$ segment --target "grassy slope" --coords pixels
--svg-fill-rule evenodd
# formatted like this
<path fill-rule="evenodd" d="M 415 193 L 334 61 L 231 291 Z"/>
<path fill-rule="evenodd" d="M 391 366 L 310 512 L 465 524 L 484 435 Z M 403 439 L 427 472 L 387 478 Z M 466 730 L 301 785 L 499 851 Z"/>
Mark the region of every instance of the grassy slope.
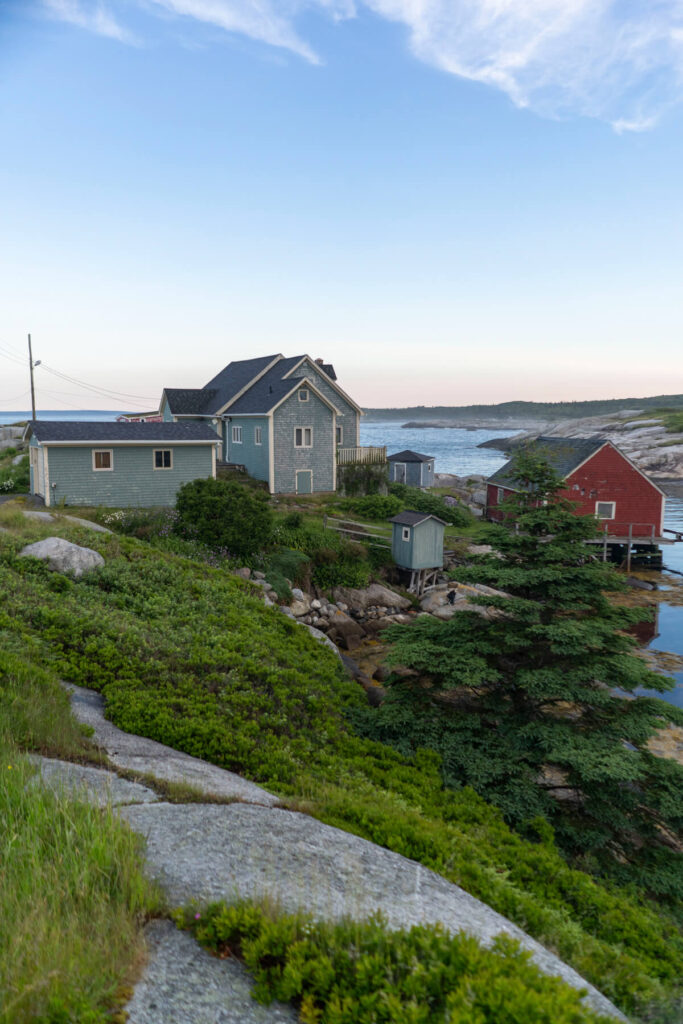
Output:
<path fill-rule="evenodd" d="M 123 728 L 147 735 L 265 783 L 321 819 L 423 862 L 468 889 L 547 944 L 626 1009 L 663 996 L 683 973 L 683 938 L 665 914 L 624 893 L 616 893 L 565 865 L 549 839 L 534 845 L 510 833 L 497 812 L 470 791 L 444 792 L 436 759 L 425 753 L 408 762 L 387 747 L 354 737 L 345 726 L 344 709 L 364 700 L 360 689 L 341 675 L 335 656 L 312 641 L 306 632 L 275 610 L 266 609 L 243 582 L 220 571 L 158 551 L 130 538 L 96 535 L 78 527 L 26 525 L 0 511 L 11 532 L 0 535 L 0 640 L 75 682 L 104 691 L 112 719 Z M 41 564 L 14 557 L 23 543 L 49 531 L 99 549 L 108 561 L 105 569 L 74 584 L 46 571 Z"/>
<path fill-rule="evenodd" d="M 0 902 L 0 1024 L 23 1024 L 30 1021 L 78 1024 L 98 1024 L 107 1020 L 125 985 L 131 981 L 144 954 L 141 926 L 146 916 L 157 909 L 159 902 L 154 888 L 142 877 L 140 841 L 110 813 L 31 784 L 35 770 L 20 751 L 26 749 L 74 759 L 92 758 L 93 751 L 69 710 L 68 699 L 54 676 L 28 661 L 23 646 L 5 635 L 0 650 Z"/>

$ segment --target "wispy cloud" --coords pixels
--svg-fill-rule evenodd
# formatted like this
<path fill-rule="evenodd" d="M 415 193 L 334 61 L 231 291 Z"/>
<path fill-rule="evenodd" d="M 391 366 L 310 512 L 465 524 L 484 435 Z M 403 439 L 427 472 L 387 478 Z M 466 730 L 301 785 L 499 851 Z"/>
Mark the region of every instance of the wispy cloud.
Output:
<path fill-rule="evenodd" d="M 50 15 L 57 19 L 74 25 L 96 34 L 129 44 L 135 44 L 137 40 L 134 34 L 118 23 L 114 17 L 102 3 L 82 3 L 77 0 L 44 0 L 44 5 Z"/>
<path fill-rule="evenodd" d="M 309 61 L 319 63 L 320 57 L 296 29 L 301 16 L 312 11 L 339 21 L 365 11 L 406 27 L 411 52 L 419 59 L 450 74 L 501 90 L 517 105 L 550 117 L 585 115 L 610 122 L 617 131 L 642 131 L 654 126 L 664 110 L 683 99 L 683 0 L 136 0 L 140 5 L 207 24 L 288 50 Z M 123 30 L 99 2 L 80 0 L 45 0 L 54 14 L 103 34 L 119 39 Z"/>

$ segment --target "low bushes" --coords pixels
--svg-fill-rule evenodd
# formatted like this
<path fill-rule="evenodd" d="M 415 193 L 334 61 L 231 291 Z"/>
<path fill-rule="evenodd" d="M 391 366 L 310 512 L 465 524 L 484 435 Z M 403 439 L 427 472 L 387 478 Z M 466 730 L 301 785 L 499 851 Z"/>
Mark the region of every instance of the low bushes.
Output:
<path fill-rule="evenodd" d="M 437 516 L 450 525 L 459 526 L 468 526 L 474 522 L 474 518 L 466 507 L 459 505 L 449 505 L 441 496 L 399 483 L 392 483 L 389 487 L 390 494 L 400 500 L 402 509 L 409 509 Z"/>
<path fill-rule="evenodd" d="M 404 506 L 398 496 L 390 495 L 369 495 L 365 497 L 347 499 L 342 503 L 342 507 L 351 510 L 363 518 L 371 520 L 381 520 L 388 519 L 398 514 Z"/>
<path fill-rule="evenodd" d="M 8 464 L 0 468 L 0 494 L 5 493 L 27 493 L 30 488 L 30 473 L 29 458 L 27 454 L 17 465 Z"/>
<path fill-rule="evenodd" d="M 383 744 L 354 735 L 345 716 L 366 701 L 359 687 L 341 674 L 336 656 L 311 640 L 307 632 L 249 594 L 249 585 L 205 565 L 172 556 L 126 537 L 99 535 L 88 539 L 108 559 L 105 567 L 58 593 L 51 589 L 49 571 L 40 563 L 15 557 L 23 538 L 0 533 L 0 644 L 28 645 L 41 653 L 41 662 L 73 682 L 103 691 L 109 716 L 121 728 L 150 737 L 243 774 L 274 789 L 323 820 L 417 860 L 467 889 L 549 946 L 625 1009 L 638 1007 L 674 988 L 683 973 L 683 937 L 670 916 L 631 892 L 618 890 L 566 865 L 546 831 L 533 842 L 512 833 L 499 812 L 468 789 L 445 791 L 438 757 L 421 750 L 405 757 Z M 62 526 L 62 532 L 79 540 L 81 535 Z"/>
<path fill-rule="evenodd" d="M 583 1005 L 579 992 L 560 980 L 543 974 L 513 940 L 501 934 L 489 950 L 464 932 L 452 937 L 438 925 L 420 925 L 407 930 L 389 931 L 380 915 L 363 922 L 318 923 L 304 916 L 275 913 L 246 902 L 231 907 L 216 903 L 199 914 L 192 908 L 175 915 L 179 924 L 193 932 L 197 940 L 216 954 L 240 956 L 255 979 L 254 997 L 264 1004 L 279 1000 L 296 1004 L 302 1024 L 473 1024 L 596 1024 L 609 1021 Z"/>

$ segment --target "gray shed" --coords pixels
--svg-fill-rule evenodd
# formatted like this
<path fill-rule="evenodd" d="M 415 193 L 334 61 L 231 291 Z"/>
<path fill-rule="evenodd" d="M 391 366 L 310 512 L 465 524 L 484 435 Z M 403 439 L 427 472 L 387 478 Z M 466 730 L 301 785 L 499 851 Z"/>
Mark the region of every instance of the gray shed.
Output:
<path fill-rule="evenodd" d="M 390 482 L 396 482 L 423 488 L 434 486 L 434 457 L 418 453 L 411 450 L 405 450 L 398 453 L 388 456 Z"/>

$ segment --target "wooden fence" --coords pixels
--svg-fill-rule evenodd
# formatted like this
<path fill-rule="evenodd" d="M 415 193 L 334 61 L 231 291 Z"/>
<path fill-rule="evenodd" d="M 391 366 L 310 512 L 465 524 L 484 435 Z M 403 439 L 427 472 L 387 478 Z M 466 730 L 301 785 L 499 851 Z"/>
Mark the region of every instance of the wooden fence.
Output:
<path fill-rule="evenodd" d="M 386 450 L 386 446 L 379 447 L 368 446 L 364 447 L 337 448 L 337 462 L 340 465 L 355 464 L 377 464 L 387 462 Z"/>

